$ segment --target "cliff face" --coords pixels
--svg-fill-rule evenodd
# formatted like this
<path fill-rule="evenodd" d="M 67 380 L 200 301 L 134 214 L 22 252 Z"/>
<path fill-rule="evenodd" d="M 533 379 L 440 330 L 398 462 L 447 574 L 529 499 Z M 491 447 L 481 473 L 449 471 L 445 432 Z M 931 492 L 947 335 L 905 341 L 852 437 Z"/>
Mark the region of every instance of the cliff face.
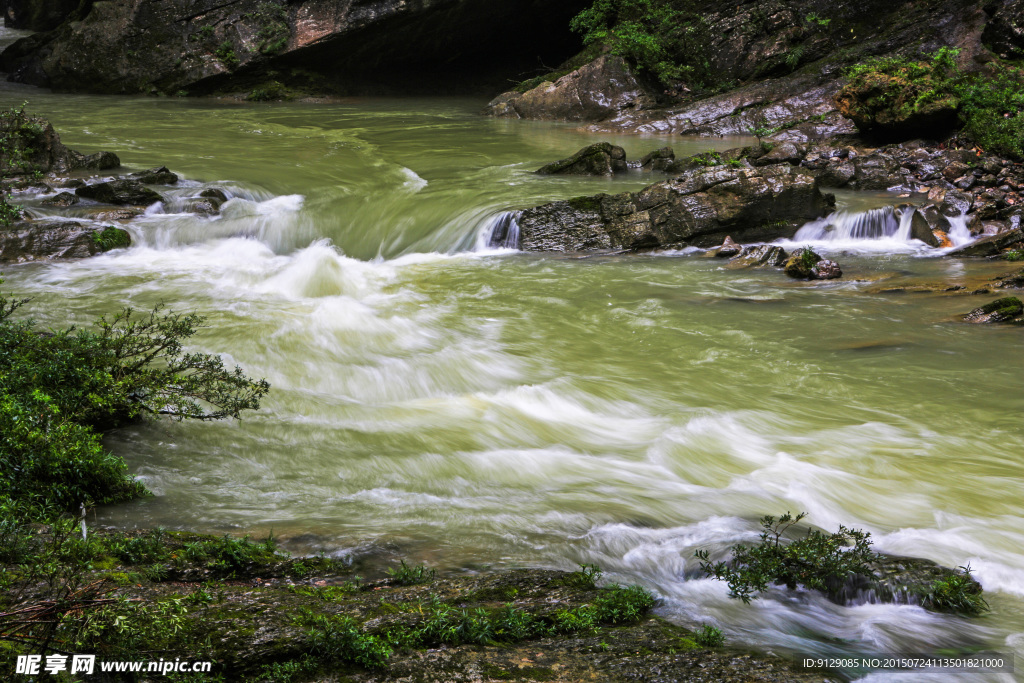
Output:
<path fill-rule="evenodd" d="M 68 20 L 52 31 L 19 41 L 0 55 L 0 68 L 11 73 L 13 80 L 62 90 L 110 93 L 150 92 L 202 94 L 228 90 L 245 90 L 271 81 L 319 93 L 451 92 L 496 89 L 542 62 L 557 63 L 579 49 L 578 39 L 567 30 L 568 20 L 588 3 L 582 0 L 297 0 L 106 0 L 95 3 L 81 21 Z"/>
<path fill-rule="evenodd" d="M 569 73 L 554 72 L 549 80 L 529 90 L 507 91 L 493 100 L 484 112 L 499 117 L 583 121 L 595 132 L 650 132 L 709 135 L 743 134 L 760 126 L 784 131 L 776 138 L 803 141 L 855 132 L 852 124 L 840 115 L 831 99 L 844 82 L 844 68 L 873 56 L 902 53 L 921 54 L 947 46 L 959 47 L 964 68 L 972 68 L 988 54 L 987 44 L 1014 56 L 1014 40 L 1020 40 L 1014 19 L 1024 4 L 1017 0 L 986 2 L 979 0 L 868 0 L 858 3 L 811 0 L 736 0 L 726 3 L 706 3 L 707 11 L 694 14 L 693 25 L 701 41 L 693 50 L 706 64 L 704 82 L 689 82 L 684 78 L 671 87 L 640 70 L 604 78 L 604 83 L 594 82 L 595 61 Z M 565 115 L 562 102 L 575 102 L 574 88 L 586 78 L 588 88 L 609 94 L 598 107 Z M 618 87 L 625 82 L 638 84 L 639 88 Z"/>
<path fill-rule="evenodd" d="M 3 17 L 4 25 L 10 28 L 38 31 L 48 31 L 54 29 L 72 14 L 86 15 L 94 0 L 0 0 L 0 7 L 3 11 Z"/>

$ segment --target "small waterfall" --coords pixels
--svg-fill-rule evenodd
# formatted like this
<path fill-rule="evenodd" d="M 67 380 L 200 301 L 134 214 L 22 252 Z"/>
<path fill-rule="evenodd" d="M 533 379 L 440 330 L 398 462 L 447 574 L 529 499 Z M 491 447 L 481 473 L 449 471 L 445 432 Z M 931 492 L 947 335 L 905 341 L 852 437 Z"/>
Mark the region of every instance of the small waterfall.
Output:
<path fill-rule="evenodd" d="M 517 211 L 506 211 L 496 216 L 485 225 L 478 240 L 478 249 L 497 248 L 518 249 L 520 244 L 520 229 L 518 219 L 522 212 Z"/>
<path fill-rule="evenodd" d="M 967 226 L 967 219 L 965 213 L 959 216 L 951 217 L 947 217 L 950 227 L 947 236 L 954 246 L 960 246 L 968 243 L 976 239 L 971 234 Z"/>
<path fill-rule="evenodd" d="M 807 223 L 794 236 L 794 241 L 825 241 L 874 240 L 888 238 L 903 240 L 909 240 L 913 210 L 898 210 L 894 207 L 890 206 L 859 212 L 840 211 L 818 220 Z"/>

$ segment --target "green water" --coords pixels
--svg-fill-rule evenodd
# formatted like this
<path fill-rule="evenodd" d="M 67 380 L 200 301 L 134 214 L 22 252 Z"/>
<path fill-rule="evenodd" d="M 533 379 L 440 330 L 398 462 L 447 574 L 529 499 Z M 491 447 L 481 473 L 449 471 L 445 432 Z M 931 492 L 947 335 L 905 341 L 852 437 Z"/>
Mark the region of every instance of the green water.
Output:
<path fill-rule="evenodd" d="M 585 193 L 627 191 L 654 181 L 638 172 L 616 180 L 537 177 L 530 171 L 595 140 L 567 125 L 489 120 L 476 115 L 483 102 L 467 100 L 353 100 L 335 104 L 250 104 L 59 95 L 3 84 L 3 105 L 22 101 L 49 117 L 68 145 L 86 152 L 111 149 L 132 169 L 166 165 L 187 179 L 166 204 L 205 185 L 228 188 L 235 196 L 219 220 L 157 211 L 130 224 L 137 246 L 90 260 L 6 266 L 6 289 L 32 296 L 31 312 L 46 325 L 81 324 L 124 305 L 195 310 L 210 318 L 195 347 L 221 353 L 274 386 L 262 410 L 239 422 L 208 424 L 156 422 L 112 434 L 106 441 L 157 496 L 97 513 L 101 523 L 279 535 L 296 551 L 423 561 L 454 571 L 519 565 L 573 568 L 577 562 L 597 562 L 614 580 L 644 583 L 664 598 L 660 613 L 683 624 L 714 623 L 732 640 L 795 653 L 925 653 L 941 648 L 985 647 L 1024 654 L 1024 425 L 1022 330 L 957 324 L 956 318 L 988 298 L 934 294 L 880 294 L 880 287 L 931 282 L 975 284 L 1008 268 L 949 260 L 908 244 L 842 243 L 832 247 L 847 276 L 829 284 L 791 282 L 777 271 L 735 270 L 695 254 L 578 258 L 481 249 L 488 224 L 500 211 Z M 854 526 L 871 531 L 878 549 L 971 567 L 987 590 L 993 613 L 970 622 L 904 605 L 835 606 L 812 594 L 776 592 L 747 606 L 727 598 L 725 586 L 701 577 L 692 553 L 755 538 L 758 516 L 805 509 L 819 527 Z M 682 155 L 738 141 L 620 137 L 631 159 L 667 143 Z M 874 674 L 869 680 L 954 680 L 953 676 Z M 893 198 L 842 194 L 843 204 L 868 207 Z M 967 673 L 959 680 L 1008 680 Z"/>

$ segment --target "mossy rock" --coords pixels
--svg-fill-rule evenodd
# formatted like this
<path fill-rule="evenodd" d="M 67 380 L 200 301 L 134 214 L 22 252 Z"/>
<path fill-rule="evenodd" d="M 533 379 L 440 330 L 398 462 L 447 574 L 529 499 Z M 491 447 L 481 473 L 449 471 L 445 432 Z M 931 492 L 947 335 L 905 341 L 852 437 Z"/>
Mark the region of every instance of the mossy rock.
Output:
<path fill-rule="evenodd" d="M 130 235 L 126 230 L 112 226 L 108 226 L 103 229 L 93 233 L 93 239 L 100 252 L 107 252 L 115 249 L 126 248 L 131 245 L 132 240 Z"/>
<path fill-rule="evenodd" d="M 1004 297 L 973 310 L 964 316 L 964 321 L 971 323 L 991 323 L 1018 322 L 1024 312 L 1024 304 L 1018 297 Z"/>

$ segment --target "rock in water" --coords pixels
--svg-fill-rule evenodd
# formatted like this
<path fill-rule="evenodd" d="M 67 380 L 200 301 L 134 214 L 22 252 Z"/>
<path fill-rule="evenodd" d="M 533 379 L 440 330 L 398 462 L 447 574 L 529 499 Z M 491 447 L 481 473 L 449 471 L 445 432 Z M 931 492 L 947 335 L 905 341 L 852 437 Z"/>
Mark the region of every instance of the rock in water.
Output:
<path fill-rule="evenodd" d="M 914 208 L 914 213 L 911 221 L 910 234 L 910 238 L 919 240 L 932 247 L 939 247 L 941 243 L 932 230 L 927 220 L 920 210 Z"/>
<path fill-rule="evenodd" d="M 0 262 L 17 262 L 59 258 L 83 258 L 114 249 L 130 246 L 130 235 L 123 229 L 111 227 L 98 230 L 92 225 L 70 221 L 21 221 L 0 232 Z"/>
<path fill-rule="evenodd" d="M 826 259 L 821 259 L 811 270 L 812 279 L 825 280 L 830 279 L 834 279 L 842 277 L 842 271 L 838 263 L 834 261 Z"/>
<path fill-rule="evenodd" d="M 813 269 L 819 262 L 823 260 L 821 256 L 809 249 L 799 249 L 794 251 L 783 266 L 785 274 L 790 277 L 797 279 L 814 279 Z"/>
<path fill-rule="evenodd" d="M 90 185 L 77 189 L 76 192 L 79 196 L 104 203 L 120 205 L 150 205 L 163 199 L 161 195 L 145 186 L 137 180 L 122 179 Z"/>
<path fill-rule="evenodd" d="M 614 195 L 603 194 L 555 202 L 524 210 L 519 220 L 522 249 L 528 251 L 582 251 L 617 248 L 636 249 L 675 245 L 689 245 L 707 248 L 720 245 L 727 235 L 739 242 L 763 241 L 792 236 L 798 227 L 829 212 L 834 205 L 834 197 L 821 193 L 813 176 L 807 171 L 781 164 L 759 168 L 720 166 L 690 170 L 676 178 L 651 185 L 637 192 Z"/>
<path fill-rule="evenodd" d="M 168 185 L 177 183 L 179 179 L 177 175 L 171 172 L 165 167 L 158 167 L 149 170 L 130 174 L 128 177 L 144 184 L 151 184 Z"/>
<path fill-rule="evenodd" d="M 785 265 L 788 255 L 783 248 L 776 245 L 760 245 L 756 246 L 744 246 L 740 254 L 730 260 L 730 266 L 740 268 L 762 266 L 781 267 Z"/>
<path fill-rule="evenodd" d="M 640 159 L 637 164 L 642 170 L 666 171 L 675 159 L 673 147 L 667 146 L 651 152 Z"/>
<path fill-rule="evenodd" d="M 994 256 L 1006 249 L 1024 244 L 1024 229 L 1018 228 L 999 234 L 986 236 L 964 246 L 951 251 L 948 255 L 957 257 L 980 256 Z"/>
<path fill-rule="evenodd" d="M 43 205 L 61 207 L 68 207 L 78 203 L 79 199 L 77 195 L 66 192 L 61 192 L 55 196 L 44 200 L 41 202 Z"/>
<path fill-rule="evenodd" d="M 740 254 L 742 247 L 731 238 L 731 236 L 727 236 L 720 247 L 714 252 L 714 257 L 725 258 L 731 258 Z"/>
<path fill-rule="evenodd" d="M 538 174 L 548 175 L 555 174 L 578 175 L 611 175 L 627 170 L 626 154 L 623 148 L 606 142 L 591 145 L 582 149 L 570 157 L 547 165 L 537 170 Z"/>
<path fill-rule="evenodd" d="M 975 323 L 989 323 L 1014 322 L 1024 314 L 1024 304 L 1018 297 L 1004 297 L 971 311 L 963 317 L 964 322 Z"/>

